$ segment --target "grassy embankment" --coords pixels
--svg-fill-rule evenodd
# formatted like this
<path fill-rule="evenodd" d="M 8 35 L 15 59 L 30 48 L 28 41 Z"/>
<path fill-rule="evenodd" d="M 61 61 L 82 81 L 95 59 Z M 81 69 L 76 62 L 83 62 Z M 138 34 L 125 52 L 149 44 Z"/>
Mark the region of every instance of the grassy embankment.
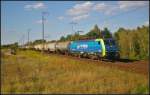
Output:
<path fill-rule="evenodd" d="M 63 57 L 62 57 L 55 55 L 42 55 L 41 53 L 33 51 L 21 51 L 16 55 L 6 55 L 2 56 L 1 65 L 1 85 L 2 85 L 1 89 L 2 93 L 148 93 L 148 80 L 145 76 L 138 74 L 111 68 L 108 67 L 98 66 L 95 64 L 89 63 L 91 64 L 87 64 L 78 60 L 70 59 Z"/>

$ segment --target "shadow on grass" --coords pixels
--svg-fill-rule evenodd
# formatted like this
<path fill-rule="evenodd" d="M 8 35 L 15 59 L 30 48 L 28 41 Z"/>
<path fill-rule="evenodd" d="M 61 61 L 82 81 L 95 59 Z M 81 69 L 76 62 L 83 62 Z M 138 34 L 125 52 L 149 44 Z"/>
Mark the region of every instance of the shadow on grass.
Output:
<path fill-rule="evenodd" d="M 120 59 L 122 58 L 118 59 L 117 61 L 122 62 L 127 62 L 125 63 L 129 62 L 133 62 L 138 61 L 140 60 L 134 59 L 124 59 L 126 58 L 122 59 L 124 58 Z"/>
<path fill-rule="evenodd" d="M 122 62 L 126 63 L 138 61 L 140 60 L 133 59 L 121 58 L 119 59 L 105 59 L 102 61 L 109 62 Z"/>

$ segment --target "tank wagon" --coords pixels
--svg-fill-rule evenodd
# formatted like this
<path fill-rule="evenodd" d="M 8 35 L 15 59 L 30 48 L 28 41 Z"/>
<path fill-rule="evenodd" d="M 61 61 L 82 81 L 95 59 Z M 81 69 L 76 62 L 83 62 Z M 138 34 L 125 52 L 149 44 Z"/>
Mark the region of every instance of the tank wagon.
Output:
<path fill-rule="evenodd" d="M 38 45 L 34 45 L 34 49 L 37 50 L 42 50 L 42 44 L 36 44 Z"/>
<path fill-rule="evenodd" d="M 34 49 L 37 50 L 39 49 L 39 45 L 34 45 Z"/>
<path fill-rule="evenodd" d="M 55 52 L 56 50 L 56 46 L 55 48 L 56 42 L 51 43 L 53 42 L 45 44 L 47 45 L 47 48 L 48 52 Z"/>
<path fill-rule="evenodd" d="M 63 54 L 68 54 L 68 47 L 70 43 L 70 41 L 65 41 L 67 42 L 57 42 L 55 46 L 56 48 L 56 52 Z"/>

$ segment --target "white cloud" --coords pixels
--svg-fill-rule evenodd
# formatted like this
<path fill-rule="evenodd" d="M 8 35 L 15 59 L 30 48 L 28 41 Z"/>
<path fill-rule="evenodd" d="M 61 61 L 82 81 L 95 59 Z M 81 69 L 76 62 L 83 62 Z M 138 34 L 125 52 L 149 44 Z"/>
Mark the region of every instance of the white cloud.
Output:
<path fill-rule="evenodd" d="M 24 8 L 28 10 L 37 9 L 41 9 L 46 8 L 45 4 L 40 2 L 39 3 L 29 4 L 30 5 L 25 5 Z"/>
<path fill-rule="evenodd" d="M 71 9 L 67 10 L 67 12 L 66 12 L 68 16 L 70 16 L 73 22 L 74 21 L 80 21 L 80 20 L 88 18 L 89 14 L 92 10 L 94 3 L 92 3 L 89 1 L 86 2 L 74 5 Z"/>
<path fill-rule="evenodd" d="M 105 11 L 107 7 L 108 6 L 104 3 L 98 3 L 100 4 L 96 4 L 93 8 L 95 10 L 101 11 Z"/>
<path fill-rule="evenodd" d="M 37 20 L 39 21 L 35 21 L 37 22 L 35 23 L 42 24 L 42 20 Z M 47 21 L 49 20 L 44 20 L 45 23 L 49 22 Z"/>
<path fill-rule="evenodd" d="M 73 8 L 69 9 L 67 12 L 67 14 L 71 16 L 80 15 L 86 14 L 90 12 L 93 6 L 93 3 L 92 3 L 88 1 L 80 4 L 75 4 L 77 5 L 73 6 Z"/>
<path fill-rule="evenodd" d="M 119 1 L 118 4 L 120 9 L 125 10 L 129 9 L 130 8 L 140 7 L 147 6 L 149 2 L 145 1 Z"/>
<path fill-rule="evenodd" d="M 109 6 L 105 12 L 105 14 L 110 15 L 116 14 L 118 12 L 116 11 L 120 11 L 119 10 L 117 6 Z"/>
<path fill-rule="evenodd" d="M 58 18 L 59 20 L 63 20 L 65 18 L 63 16 L 59 16 Z"/>
<path fill-rule="evenodd" d="M 130 10 L 133 8 L 141 7 L 146 6 L 148 5 L 148 1 L 117 1 L 116 5 L 105 3 L 103 2 L 99 3 L 95 3 L 88 1 L 86 2 L 74 5 L 71 9 L 67 10 L 66 12 L 69 17 L 71 17 L 72 20 L 76 20 L 80 21 L 79 20 L 88 18 L 88 17 L 92 11 L 100 12 L 106 15 L 113 15 L 119 13 L 123 11 Z"/>
<path fill-rule="evenodd" d="M 109 5 L 104 3 L 100 3 L 96 4 L 93 8 L 93 10 L 100 12 L 104 12 L 102 13 L 109 15 L 115 14 L 120 11 L 124 11 L 134 8 L 146 6 L 148 5 L 148 2 L 146 1 L 118 1 L 117 5 L 113 6 L 115 5 Z"/>
<path fill-rule="evenodd" d="M 118 6 L 108 5 L 104 3 L 100 3 L 96 4 L 93 8 L 93 10 L 100 12 L 104 12 L 103 13 L 108 15 L 113 14 L 118 10 Z"/>
<path fill-rule="evenodd" d="M 74 21 L 78 21 L 88 18 L 90 16 L 87 14 L 83 14 L 85 15 L 76 16 L 71 19 Z"/>

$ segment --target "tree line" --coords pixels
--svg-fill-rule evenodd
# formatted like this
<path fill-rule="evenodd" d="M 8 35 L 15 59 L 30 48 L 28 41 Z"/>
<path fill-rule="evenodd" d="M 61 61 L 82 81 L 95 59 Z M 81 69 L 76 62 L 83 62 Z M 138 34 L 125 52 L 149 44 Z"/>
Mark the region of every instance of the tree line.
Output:
<path fill-rule="evenodd" d="M 126 57 L 132 59 L 148 59 L 149 55 L 149 26 L 140 26 L 142 27 L 138 27 L 135 29 L 129 29 L 119 28 L 117 32 L 115 32 L 114 37 L 116 40 L 120 49 L 120 53 L 122 57 Z"/>
<path fill-rule="evenodd" d="M 87 33 L 84 35 L 80 35 L 79 33 L 71 34 L 73 35 L 70 34 L 66 36 L 67 37 L 62 36 L 59 41 L 69 41 L 78 40 L 87 39 L 100 38 L 112 38 L 112 33 L 107 29 L 109 28 L 105 27 L 104 30 L 100 30 L 100 28 L 96 25 L 92 28 L 94 29 L 92 29 Z"/>
<path fill-rule="evenodd" d="M 3 45 L 2 44 L 1 49 L 6 48 L 8 48 L 15 49 L 19 47 L 18 42 L 14 42 L 16 43 L 10 44 Z"/>

